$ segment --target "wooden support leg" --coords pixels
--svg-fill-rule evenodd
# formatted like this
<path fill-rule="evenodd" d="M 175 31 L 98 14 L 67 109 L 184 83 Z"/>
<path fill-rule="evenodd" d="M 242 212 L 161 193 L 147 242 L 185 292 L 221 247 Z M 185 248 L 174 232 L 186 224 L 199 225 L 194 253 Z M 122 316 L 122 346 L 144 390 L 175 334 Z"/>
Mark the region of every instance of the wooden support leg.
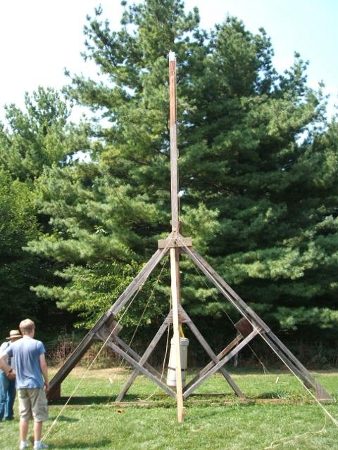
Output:
<path fill-rule="evenodd" d="M 121 356 L 134 367 L 134 368 L 153 381 L 162 389 L 169 395 L 174 398 L 176 398 L 176 393 L 171 389 L 167 385 L 161 381 L 161 379 L 152 374 L 152 373 L 143 366 L 139 364 L 136 360 L 123 350 L 120 347 L 110 340 L 106 344 L 115 352 Z"/>
<path fill-rule="evenodd" d="M 129 300 L 141 287 L 151 273 L 167 252 L 167 247 L 156 251 L 147 263 L 142 269 L 112 306 L 96 323 L 83 339 L 75 350 L 68 358 L 64 364 L 54 376 L 50 383 L 51 396 L 54 390 L 60 389 L 56 385 L 60 385 L 88 349 L 95 338 L 97 332 L 107 324 L 111 319 L 115 315 L 120 311 Z"/>
<path fill-rule="evenodd" d="M 169 324 L 169 315 L 168 315 L 151 342 L 142 356 L 139 361 L 138 361 L 140 365 L 144 365 L 148 359 L 161 338 L 167 328 Z M 139 372 L 135 369 L 126 382 L 118 396 L 116 400 L 118 402 L 122 400 L 135 380 Z"/>
<path fill-rule="evenodd" d="M 295 373 L 303 382 L 307 387 L 311 387 L 315 392 L 318 400 L 332 400 L 331 395 L 325 390 L 323 386 L 314 379 L 309 372 L 292 353 L 278 338 L 270 329 L 270 333 L 263 333 L 262 337 L 274 351 L 279 358 L 283 361 L 285 365 Z"/>
<path fill-rule="evenodd" d="M 254 329 L 247 337 L 243 339 L 243 341 L 238 344 L 228 355 L 223 358 L 216 364 L 207 372 L 202 375 L 199 379 L 184 392 L 184 398 L 186 398 L 203 382 L 208 378 L 215 373 L 225 364 L 236 354 L 249 342 L 258 334 L 258 330 Z"/>
<path fill-rule="evenodd" d="M 48 394 L 48 398 L 56 400 L 59 396 L 61 391 L 61 385 L 62 381 L 66 378 L 73 368 L 83 356 L 89 348 L 95 339 L 95 335 L 93 333 L 89 332 L 83 339 L 71 355 L 67 359 L 64 364 L 55 375 L 51 381 L 49 390 Z"/>
<path fill-rule="evenodd" d="M 210 361 L 205 367 L 201 369 L 193 379 L 186 385 L 185 390 L 189 389 L 191 385 L 192 385 L 201 377 L 206 373 L 225 356 L 234 348 L 237 346 L 242 339 L 242 336 L 238 336 L 232 341 L 216 356 L 217 360 L 218 361 Z M 244 399 L 244 394 L 243 394 L 239 396 Z"/>
<path fill-rule="evenodd" d="M 192 249 L 184 247 L 184 250 L 191 258 L 194 262 L 216 287 L 251 324 L 261 329 L 261 335 L 268 345 L 271 347 L 286 366 L 294 367 L 295 371 L 305 383 L 311 386 L 315 391 L 318 399 L 328 400 L 332 398 L 328 392 L 324 389 L 322 385 L 312 378 L 308 371 L 277 337 L 272 332 L 262 319 L 249 307 L 246 304 L 236 293 L 212 268 L 197 252 Z"/>
<path fill-rule="evenodd" d="M 187 324 L 210 358 L 212 359 L 213 363 L 211 362 L 211 366 L 219 361 L 219 356 L 215 354 L 207 342 L 197 328 L 191 319 L 182 307 L 180 310 L 180 312 L 185 319 Z M 220 371 L 226 380 L 237 396 L 244 399 L 244 395 L 240 389 L 229 374 L 224 367 L 220 367 Z"/>

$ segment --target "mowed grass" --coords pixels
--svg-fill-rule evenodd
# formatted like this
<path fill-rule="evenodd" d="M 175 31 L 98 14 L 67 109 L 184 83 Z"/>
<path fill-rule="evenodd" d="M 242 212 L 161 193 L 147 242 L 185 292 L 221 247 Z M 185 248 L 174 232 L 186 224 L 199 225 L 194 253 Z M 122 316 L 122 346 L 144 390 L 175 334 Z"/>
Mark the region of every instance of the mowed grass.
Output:
<path fill-rule="evenodd" d="M 338 449 L 338 429 L 294 376 L 284 373 L 259 374 L 255 373 L 234 373 L 233 378 L 248 398 L 244 401 L 236 398 L 221 375 L 217 374 L 205 383 L 185 401 L 185 418 L 182 424 L 177 423 L 176 402 L 163 393 L 151 382 L 142 376 L 138 377 L 122 403 L 117 404 L 113 402 L 130 372 L 125 369 L 87 370 L 76 368 L 62 384 L 62 400 L 49 406 L 50 419 L 44 426 L 45 439 L 51 449 L 121 449 L 126 450 L 157 449 L 166 450 L 225 449 L 248 450 L 269 448 L 314 450 L 323 449 Z M 11 422 L 0 422 L 0 448 L 4 450 L 18 449 L 18 419 Z M 338 396 L 338 373 L 328 372 L 314 375 L 333 396 L 335 401 Z M 330 402 L 324 405 L 331 415 L 338 421 L 338 403 Z"/>

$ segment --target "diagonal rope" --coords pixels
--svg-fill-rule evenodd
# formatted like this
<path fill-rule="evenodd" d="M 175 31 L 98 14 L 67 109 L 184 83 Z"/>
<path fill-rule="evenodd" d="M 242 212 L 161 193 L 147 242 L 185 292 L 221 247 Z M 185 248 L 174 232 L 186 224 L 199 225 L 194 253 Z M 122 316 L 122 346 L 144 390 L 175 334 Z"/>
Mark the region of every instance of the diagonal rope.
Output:
<path fill-rule="evenodd" d="M 123 313 L 104 342 L 91 362 L 88 366 L 80 379 L 78 383 L 73 390 L 67 400 L 54 420 L 49 428 L 44 435 L 42 439 L 46 439 L 49 435 L 56 424 L 59 418 L 65 409 L 68 405 L 70 401 L 75 394 L 82 383 L 88 372 L 96 361 L 103 350 L 105 346 L 126 313 L 140 290 L 142 286 L 136 291 L 128 305 Z"/>
<path fill-rule="evenodd" d="M 250 343 L 248 343 L 247 346 L 251 351 L 253 355 L 254 355 L 258 362 L 262 367 L 264 374 L 270 373 L 263 361 L 262 361 L 254 350 Z M 199 277 L 200 281 L 209 289 L 211 285 L 207 283 L 205 275 L 202 272 L 194 263 L 192 266 L 196 273 Z M 227 312 L 225 308 L 222 308 L 222 311 L 226 316 L 233 326 L 235 329 L 235 323 L 232 319 L 228 312 Z M 221 295 L 220 291 L 219 294 Z"/>
<path fill-rule="evenodd" d="M 132 344 L 139 328 L 142 320 L 149 305 L 149 304 L 153 297 L 153 294 L 157 285 L 159 284 L 165 265 L 162 261 L 162 267 L 160 272 L 155 282 L 154 283 L 145 307 L 144 308 L 140 318 L 136 326 L 132 336 L 130 340 L 129 341 L 128 345 L 130 348 Z M 125 364 L 125 360 L 122 356 L 121 359 L 120 363 L 117 368 L 121 368 L 122 367 L 126 368 L 128 364 Z M 112 394 L 108 399 L 106 403 L 108 404 L 112 398 Z M 163 374 L 162 372 L 161 379 L 162 381 Z M 168 244 L 166 248 L 167 250 L 168 246 Z"/>
<path fill-rule="evenodd" d="M 50 434 L 52 430 L 55 426 L 57 424 L 58 420 L 65 409 L 68 405 L 70 401 L 75 394 L 85 378 L 88 372 L 101 354 L 107 343 L 113 334 L 115 330 L 119 325 L 125 315 L 134 301 L 136 297 L 141 290 L 143 286 L 143 284 L 138 287 L 138 288 L 133 295 L 129 301 L 128 305 L 125 307 L 124 311 L 118 320 L 106 339 L 101 346 L 96 355 L 88 366 L 77 384 L 71 393 L 67 400 L 46 432 L 42 438 L 42 439 L 46 439 Z M 169 238 L 165 248 L 166 251 L 169 246 Z"/>
<path fill-rule="evenodd" d="M 327 409 L 323 404 L 319 402 L 319 401 L 307 386 L 303 382 L 301 379 L 294 371 L 289 365 L 288 363 L 282 360 L 283 362 L 304 388 L 315 401 L 317 404 L 331 421 L 338 429 L 338 421 Z M 256 328 L 258 333 L 261 337 L 273 351 L 279 359 L 280 357 L 276 350 L 271 346 L 269 342 L 261 331 L 260 328 Z M 192 252 L 186 245 L 180 237 L 178 238 L 181 242 L 181 244 L 189 255 L 192 256 Z M 245 311 L 240 311 L 243 316 L 251 323 L 250 317 L 246 313 Z M 216 279 L 216 284 L 221 287 Z"/>

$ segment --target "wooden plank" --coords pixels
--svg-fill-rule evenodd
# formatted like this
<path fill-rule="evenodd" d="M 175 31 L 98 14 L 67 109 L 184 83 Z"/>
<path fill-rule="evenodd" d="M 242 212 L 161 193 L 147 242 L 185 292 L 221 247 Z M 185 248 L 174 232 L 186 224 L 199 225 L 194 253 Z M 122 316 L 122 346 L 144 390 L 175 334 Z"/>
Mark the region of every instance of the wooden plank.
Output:
<path fill-rule="evenodd" d="M 130 346 L 119 337 L 114 335 L 109 338 L 112 342 L 116 343 L 119 347 L 138 362 L 141 360 L 141 356 L 137 354 L 137 352 L 133 350 Z M 161 374 L 152 366 L 148 363 L 146 362 L 144 365 L 147 369 L 149 371 L 155 376 L 159 378 L 161 378 Z M 105 343 L 108 337 L 104 338 L 101 332 L 101 330 L 99 330 L 96 335 L 99 339 L 104 341 Z"/>
<path fill-rule="evenodd" d="M 272 339 L 275 343 L 275 352 L 285 365 L 292 363 L 293 366 L 304 381 L 310 380 L 311 376 L 307 370 L 282 342 L 276 336 L 265 323 L 236 293 L 212 268 L 200 255 L 192 249 L 188 249 L 184 248 L 185 253 L 188 254 L 195 263 L 220 291 L 250 323 L 262 328 L 265 331 L 260 335 L 272 349 Z M 317 396 L 325 400 L 327 399 L 331 399 L 331 397 L 320 383 L 312 379 L 311 386 L 316 390 Z M 287 356 L 281 354 L 281 350 L 283 350 Z M 265 337 L 270 335 L 271 339 Z"/>
<path fill-rule="evenodd" d="M 48 397 L 55 399 L 59 398 L 57 394 L 61 392 L 60 385 L 63 381 L 86 352 L 88 350 L 95 338 L 95 335 L 92 334 L 94 333 L 88 332 L 76 348 L 67 359 L 63 365 L 54 376 L 50 382 Z"/>
<path fill-rule="evenodd" d="M 238 336 L 232 341 L 216 356 L 217 360 L 218 361 L 212 361 L 208 363 L 205 367 L 200 370 L 197 374 L 186 386 L 184 390 L 185 391 L 190 388 L 190 386 L 194 384 L 198 379 L 206 373 L 218 362 L 225 356 L 234 348 L 235 348 L 242 339 L 242 337 Z M 243 393 L 240 390 L 240 394 L 239 394 L 235 391 L 237 395 L 241 398 L 245 397 Z M 220 370 L 221 371 L 222 367 Z"/>
<path fill-rule="evenodd" d="M 199 379 L 184 392 L 184 398 L 186 398 L 203 382 L 208 378 L 215 373 L 234 356 L 249 342 L 258 334 L 258 330 L 254 329 L 251 334 L 244 339 L 227 355 L 211 368 L 208 372 L 203 374 Z"/>
<path fill-rule="evenodd" d="M 152 340 L 144 353 L 138 362 L 140 365 L 144 365 L 152 353 L 162 336 L 168 327 L 169 323 L 169 315 L 168 315 Z M 118 396 L 116 400 L 117 402 L 122 400 L 135 380 L 139 372 L 135 369 L 126 382 L 123 387 Z"/>
<path fill-rule="evenodd" d="M 317 400 L 332 400 L 332 397 L 318 381 L 314 379 L 307 369 L 301 363 L 283 343 L 279 339 L 271 330 L 268 334 L 262 333 L 262 338 L 274 351 L 277 355 L 284 363 L 290 369 L 304 382 L 305 386 L 313 388 L 316 394 Z"/>
<path fill-rule="evenodd" d="M 136 369 L 154 382 L 169 395 L 174 398 L 176 397 L 176 396 L 175 392 L 143 366 L 141 365 L 133 358 L 127 353 L 110 340 L 106 343 L 112 350 L 120 355 Z"/>
<path fill-rule="evenodd" d="M 138 362 L 141 360 L 141 356 L 136 353 L 138 352 L 135 351 L 119 337 L 114 337 L 113 341 L 115 341 L 120 348 L 121 348 L 128 354 Z M 159 378 L 160 379 L 162 378 L 161 373 L 156 370 L 153 366 L 151 366 L 148 362 L 144 363 L 144 367 L 155 376 Z"/>
<path fill-rule="evenodd" d="M 244 301 L 223 279 L 204 259 L 202 256 L 197 253 L 194 249 L 184 248 L 184 252 L 189 255 L 194 262 L 218 289 L 233 305 L 243 316 L 249 320 L 251 324 L 254 323 L 258 328 L 262 328 L 266 332 L 270 331 L 270 329 L 267 325 Z"/>
<path fill-rule="evenodd" d="M 132 281 L 112 306 L 101 318 L 94 326 L 93 331 L 96 332 L 101 326 L 112 314 L 115 315 L 120 311 L 136 291 L 141 288 L 154 269 L 165 255 L 168 251 L 168 249 L 158 249 L 135 278 Z"/>
<path fill-rule="evenodd" d="M 176 58 L 174 53 L 170 51 L 169 56 L 169 96 L 170 104 L 169 119 L 170 141 L 170 160 L 171 182 L 171 202 L 172 224 L 172 231 L 179 232 L 179 216 L 178 193 L 178 160 L 177 137 L 176 101 Z"/>
<path fill-rule="evenodd" d="M 151 273 L 167 252 L 167 249 L 158 249 L 139 273 L 132 281 L 108 311 L 100 318 L 89 332 L 85 336 L 81 342 L 67 359 L 63 365 L 54 376 L 50 382 L 51 395 L 53 395 L 53 391 L 58 389 L 57 385 L 61 383 L 75 366 L 90 346 L 95 338 L 96 332 L 105 325 L 107 321 L 111 320 L 111 317 L 119 312 L 132 296 L 144 283 Z"/>
<path fill-rule="evenodd" d="M 211 366 L 218 362 L 220 358 L 218 355 L 216 356 L 212 349 L 199 331 L 191 319 L 181 306 L 181 314 L 185 315 L 187 324 L 210 358 L 212 359 Z M 221 367 L 220 370 L 221 373 L 224 377 L 237 396 L 244 399 L 244 395 L 238 386 L 224 367 Z"/>
<path fill-rule="evenodd" d="M 183 422 L 183 387 L 182 378 L 181 355 L 180 344 L 179 321 L 179 301 L 180 303 L 179 294 L 179 250 L 171 247 L 170 252 L 171 283 L 172 306 L 173 328 L 173 336 L 175 352 L 175 359 L 176 363 L 175 367 L 176 371 L 176 388 L 177 410 L 177 417 L 179 423 Z"/>
<path fill-rule="evenodd" d="M 183 238 L 184 237 L 177 238 L 170 236 L 166 239 L 162 239 L 158 240 L 158 247 L 159 249 L 164 248 L 179 247 L 177 248 L 184 247 L 191 247 L 192 245 L 192 239 L 191 237 Z"/>

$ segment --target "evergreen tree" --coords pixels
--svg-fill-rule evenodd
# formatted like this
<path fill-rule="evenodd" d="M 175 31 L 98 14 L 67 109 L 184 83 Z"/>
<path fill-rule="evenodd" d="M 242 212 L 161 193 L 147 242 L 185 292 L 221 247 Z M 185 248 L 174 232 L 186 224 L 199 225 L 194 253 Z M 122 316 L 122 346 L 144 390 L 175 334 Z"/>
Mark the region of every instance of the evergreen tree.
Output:
<path fill-rule="evenodd" d="M 264 29 L 255 34 L 249 32 L 241 21 L 231 17 L 208 33 L 200 29 L 198 10 L 185 14 L 183 0 L 145 0 L 143 4 L 126 6 L 119 31 L 110 30 L 109 22 L 101 20 L 102 10 L 98 8 L 86 27 L 87 49 L 85 57 L 94 60 L 102 74 L 102 82 L 75 76 L 68 92 L 75 101 L 91 108 L 106 125 L 92 127 L 95 151 L 91 163 L 69 168 L 50 170 L 42 183 L 42 212 L 52 217 L 50 233 L 30 246 L 32 251 L 58 260 L 68 267 L 58 274 L 68 282 L 65 288 L 36 287 L 38 294 L 56 296 L 60 306 L 82 312 L 91 322 L 106 309 L 126 283 L 125 268 L 130 262 L 135 270 L 154 252 L 157 238 L 166 236 L 170 228 L 168 102 L 168 74 L 166 57 L 170 49 L 176 52 L 178 63 L 178 111 L 183 233 L 193 237 L 194 246 L 203 252 L 220 274 L 265 318 L 276 321 L 281 327 L 295 329 L 303 324 L 331 327 L 337 322 L 336 244 L 337 240 L 336 210 L 337 206 L 337 123 L 327 124 L 325 117 L 325 101 L 320 92 L 307 88 L 306 65 L 297 54 L 293 66 L 282 74 L 277 73 L 272 64 L 273 49 Z M 213 318 L 222 315 L 228 304 L 215 295 L 215 290 L 206 286 L 188 261 L 183 263 L 183 301 L 193 315 Z M 147 320 L 156 320 L 160 309 L 167 310 L 167 305 L 161 298 L 169 298 L 168 289 L 157 287 L 155 307 L 147 314 Z M 91 295 L 91 303 L 84 302 L 88 289 Z"/>
<path fill-rule="evenodd" d="M 8 333 L 8 327 L 17 327 L 19 321 L 26 316 L 37 318 L 42 303 L 37 301 L 35 296 L 30 290 L 30 285 L 37 282 L 42 271 L 37 258 L 23 251 L 22 247 L 30 240 L 37 237 L 38 231 L 38 226 L 35 214 L 34 203 L 30 190 L 25 183 L 18 181 L 13 182 L 9 174 L 0 169 L 0 278 L 1 282 L 0 303 L 2 313 L 0 317 L 0 328 L 4 333 Z"/>
<path fill-rule="evenodd" d="M 88 151 L 88 143 L 86 139 L 86 125 L 82 124 L 78 126 L 72 125 L 69 121 L 71 110 L 59 93 L 53 89 L 40 87 L 31 94 L 26 93 L 23 110 L 12 104 L 5 107 L 7 126 L 0 124 L 0 165 L 12 175 L 13 179 L 19 179 L 23 181 L 34 181 L 42 174 L 44 167 L 49 167 L 55 164 L 61 166 L 70 163 L 74 154 L 81 150 Z"/>
<path fill-rule="evenodd" d="M 40 88 L 31 95 L 26 94 L 24 111 L 13 105 L 6 107 L 6 124 L 0 124 L 0 236 L 0 277 L 2 288 L 0 296 L 1 315 L 0 328 L 7 334 L 9 326 L 17 327 L 20 320 L 26 316 L 31 317 L 38 322 L 43 321 L 47 314 L 52 311 L 55 324 L 60 320 L 60 314 L 55 314 L 56 310 L 55 303 L 43 301 L 32 292 L 31 286 L 40 283 L 52 283 L 54 270 L 60 267 L 53 262 L 24 251 L 28 241 L 38 238 L 41 233 L 49 228 L 48 222 L 49 218 L 45 215 L 39 215 L 37 205 L 39 179 L 46 167 L 55 166 L 74 165 L 74 156 L 77 150 L 85 150 L 88 146 L 86 138 L 86 125 L 77 126 L 69 124 L 68 119 L 70 111 L 60 94 L 53 90 Z"/>

